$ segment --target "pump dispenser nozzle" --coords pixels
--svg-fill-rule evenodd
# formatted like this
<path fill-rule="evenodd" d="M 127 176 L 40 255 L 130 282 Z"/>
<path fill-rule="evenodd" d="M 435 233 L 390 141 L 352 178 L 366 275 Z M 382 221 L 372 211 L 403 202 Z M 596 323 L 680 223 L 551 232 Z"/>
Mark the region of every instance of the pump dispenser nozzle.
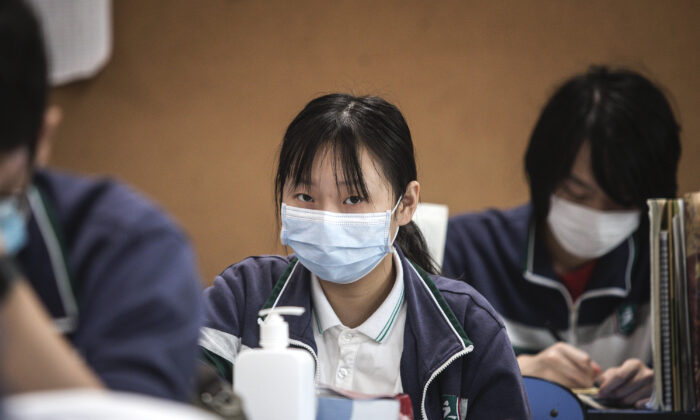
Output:
<path fill-rule="evenodd" d="M 237 357 L 233 374 L 234 391 L 241 396 L 248 418 L 254 420 L 314 420 L 316 416 L 316 395 L 314 385 L 315 364 L 311 353 L 305 349 L 289 347 L 289 327 L 281 315 L 302 315 L 305 310 L 301 307 L 275 307 L 259 311 L 260 338 L 259 343 L 262 348 L 249 348 L 241 351 Z"/>
<path fill-rule="evenodd" d="M 267 316 L 264 322 L 260 323 L 260 344 L 263 349 L 279 349 L 289 347 L 289 340 L 288 323 L 283 319 L 281 315 L 289 315 L 298 316 L 303 315 L 305 308 L 288 306 L 277 307 L 260 310 L 258 315 L 262 317 Z"/>

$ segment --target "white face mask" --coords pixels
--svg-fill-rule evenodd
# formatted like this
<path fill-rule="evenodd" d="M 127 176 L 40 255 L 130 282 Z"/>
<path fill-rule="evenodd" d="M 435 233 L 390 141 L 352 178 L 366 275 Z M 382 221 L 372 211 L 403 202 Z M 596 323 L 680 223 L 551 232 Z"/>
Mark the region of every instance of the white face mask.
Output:
<path fill-rule="evenodd" d="M 391 250 L 398 231 L 391 236 L 391 219 L 401 200 L 400 197 L 394 208 L 383 212 L 367 213 L 343 213 L 299 208 L 282 204 L 281 211 L 282 227 L 280 235 L 282 244 L 293 249 L 298 259 L 304 266 L 323 280 L 341 284 L 353 283 L 372 271 Z"/>
<path fill-rule="evenodd" d="M 600 211 L 576 204 L 552 194 L 547 221 L 548 225 L 557 242 L 569 253 L 580 258 L 597 258 L 608 253 L 615 248 L 634 232 L 639 225 L 641 210 L 619 211 Z"/>

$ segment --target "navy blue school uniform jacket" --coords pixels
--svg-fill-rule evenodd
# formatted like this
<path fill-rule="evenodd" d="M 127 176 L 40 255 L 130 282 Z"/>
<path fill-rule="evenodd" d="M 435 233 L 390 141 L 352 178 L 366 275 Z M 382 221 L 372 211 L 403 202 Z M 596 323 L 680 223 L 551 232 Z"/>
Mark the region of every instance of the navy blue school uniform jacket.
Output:
<path fill-rule="evenodd" d="M 402 263 L 407 311 L 400 371 L 403 391 L 411 397 L 416 419 L 529 419 L 529 408 L 515 356 L 501 321 L 484 298 L 471 287 L 463 283 L 428 274 L 408 261 L 398 249 Z M 205 358 L 230 380 L 236 356 L 243 348 L 259 347 L 258 313 L 260 309 L 280 306 L 298 306 L 306 309 L 302 316 L 288 318 L 291 345 L 308 350 L 317 361 L 317 349 L 312 329 L 310 272 L 292 256 L 262 256 L 249 258 L 231 266 L 215 279 L 213 286 L 205 290 L 205 323 L 200 341 Z"/>
<path fill-rule="evenodd" d="M 188 400 L 198 352 L 197 341 L 201 319 L 201 287 L 192 251 L 183 233 L 154 205 L 125 187 L 112 181 L 83 178 L 52 171 L 36 172 L 28 196 L 31 212 L 28 224 L 28 243 L 16 257 L 20 266 L 57 327 L 73 345 L 91 368 L 109 388 L 178 400 Z"/>
<path fill-rule="evenodd" d="M 484 295 L 502 317 L 516 353 L 536 353 L 559 341 L 566 341 L 585 351 L 604 368 L 620 365 L 628 358 L 638 358 L 651 365 L 651 338 L 648 224 L 643 221 L 639 229 L 613 250 L 598 259 L 584 292 L 574 301 L 562 281 L 555 274 L 544 242 L 539 240 L 533 220 L 533 207 L 529 204 L 509 210 L 489 210 L 481 213 L 463 214 L 451 218 L 448 225 L 443 271 L 444 275 L 464 280 Z"/>

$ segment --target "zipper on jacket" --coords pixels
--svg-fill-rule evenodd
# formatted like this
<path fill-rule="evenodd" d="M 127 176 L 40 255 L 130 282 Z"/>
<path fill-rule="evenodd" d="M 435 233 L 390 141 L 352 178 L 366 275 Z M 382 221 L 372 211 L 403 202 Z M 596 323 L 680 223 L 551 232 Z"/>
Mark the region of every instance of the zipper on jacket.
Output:
<path fill-rule="evenodd" d="M 473 351 L 474 345 L 470 345 L 463 350 L 453 355 L 449 360 L 439 367 L 432 373 L 425 386 L 423 392 L 421 403 L 421 414 L 423 420 L 428 420 L 427 415 L 425 409 L 425 401 L 427 393 L 428 387 L 437 376 L 445 370 L 446 370 L 449 365 L 459 358 L 465 356 Z"/>
<path fill-rule="evenodd" d="M 313 350 L 313 348 L 307 345 L 300 341 L 290 339 L 289 341 L 292 346 L 300 347 L 309 352 L 312 356 L 314 358 L 315 366 L 314 384 L 317 386 L 320 381 L 320 373 L 318 356 L 316 354 Z"/>
<path fill-rule="evenodd" d="M 577 326 L 578 322 L 578 313 L 580 305 L 581 300 L 580 299 L 575 302 L 573 307 L 570 307 L 570 314 L 569 319 L 570 323 L 569 325 L 571 333 L 570 339 L 573 346 L 578 346 L 578 334 L 577 330 L 578 330 Z"/>
<path fill-rule="evenodd" d="M 592 298 L 613 296 L 624 298 L 628 295 L 631 289 L 630 282 L 631 271 L 636 257 L 636 251 L 635 242 L 633 237 L 627 239 L 629 249 L 629 253 L 627 265 L 625 272 L 626 282 L 626 289 L 612 288 L 606 288 L 583 292 L 578 298 L 574 301 L 569 291 L 564 284 L 544 276 L 534 273 L 533 268 L 534 240 L 534 223 L 530 228 L 527 252 L 527 257 L 523 273 L 524 278 L 533 283 L 559 291 L 566 302 L 569 314 L 569 341 L 574 346 L 578 345 L 578 322 L 580 306 L 583 301 Z"/>

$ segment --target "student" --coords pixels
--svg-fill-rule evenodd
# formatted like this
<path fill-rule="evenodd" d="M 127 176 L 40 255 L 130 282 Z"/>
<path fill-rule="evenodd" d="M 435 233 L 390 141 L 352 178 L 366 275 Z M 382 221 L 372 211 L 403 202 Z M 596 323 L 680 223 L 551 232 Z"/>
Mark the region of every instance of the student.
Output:
<path fill-rule="evenodd" d="M 49 156 L 52 134 L 61 114 L 54 108 L 46 108 L 47 86 L 46 60 L 38 23 L 26 5 L 17 0 L 3 0 L 0 4 L 0 297 L 0 379 L 4 392 L 11 393 L 71 387 L 103 387 L 180 400 L 188 400 L 196 363 L 200 316 L 200 288 L 193 254 L 186 238 L 168 217 L 151 203 L 124 186 L 112 181 L 78 177 L 43 168 Z"/>
<path fill-rule="evenodd" d="M 296 255 L 250 257 L 226 269 L 205 292 L 205 325 L 200 343 L 206 355 L 228 378 L 237 353 L 244 348 L 259 346 L 258 310 L 282 305 L 305 307 L 304 316 L 288 319 L 292 344 L 310 351 L 315 359 L 317 379 L 322 383 L 366 393 L 408 393 L 419 418 L 442 419 L 444 414 L 470 418 L 509 419 L 528 418 L 528 407 L 513 351 L 502 325 L 488 303 L 469 286 L 428 273 L 434 270 L 418 228 L 410 221 L 420 198 L 410 130 L 398 109 L 380 98 L 332 94 L 312 100 L 289 125 L 282 143 L 275 185 L 277 208 L 281 215 L 281 242 L 292 249 Z"/>
<path fill-rule="evenodd" d="M 594 67 L 589 72 L 571 78 L 560 87 L 545 106 L 532 134 L 525 158 L 525 164 L 530 186 L 531 202 L 521 207 L 455 216 L 449 221 L 443 269 L 444 275 L 462 278 L 482 293 L 502 316 L 523 374 L 546 378 L 570 387 L 588 387 L 599 384 L 599 396 L 641 406 L 649 397 L 652 389 L 651 350 L 649 244 L 646 199 L 654 197 L 674 197 L 676 193 L 676 171 L 680 153 L 679 128 L 668 102 L 661 91 L 641 75 L 627 70 L 611 71 L 604 67 Z"/>

